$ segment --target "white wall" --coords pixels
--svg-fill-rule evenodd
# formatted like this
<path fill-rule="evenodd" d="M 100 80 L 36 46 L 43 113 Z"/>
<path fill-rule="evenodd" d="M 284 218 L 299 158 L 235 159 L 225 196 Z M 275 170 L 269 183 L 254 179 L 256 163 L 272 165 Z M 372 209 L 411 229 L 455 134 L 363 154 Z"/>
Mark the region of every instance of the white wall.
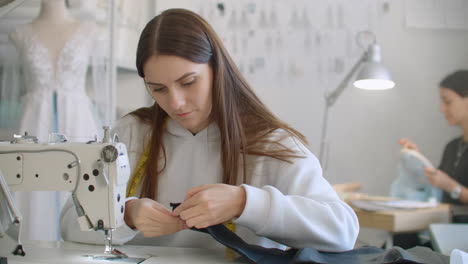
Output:
<path fill-rule="evenodd" d="M 131 70 L 119 68 L 117 75 L 117 115 L 120 117 L 138 108 L 146 106 L 151 105 L 152 100 L 148 93 L 146 92 L 143 81 L 137 74 L 136 70 Z"/>

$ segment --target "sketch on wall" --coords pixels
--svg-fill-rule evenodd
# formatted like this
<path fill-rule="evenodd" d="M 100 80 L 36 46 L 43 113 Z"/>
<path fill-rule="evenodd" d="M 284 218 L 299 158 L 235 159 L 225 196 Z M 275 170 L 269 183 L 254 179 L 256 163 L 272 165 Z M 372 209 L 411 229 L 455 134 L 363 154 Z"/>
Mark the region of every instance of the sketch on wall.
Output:
<path fill-rule="evenodd" d="M 203 0 L 156 0 L 156 14 L 168 8 L 180 7 L 189 9 L 196 12 L 208 20 L 222 38 L 229 52 L 244 75 L 260 89 L 274 83 L 283 84 L 307 79 L 315 87 L 333 88 L 355 61 L 362 52 L 355 41 L 356 33 L 363 30 L 371 30 L 379 24 L 379 13 L 385 1 L 366 0 L 358 1 L 334 0 L 330 1 L 318 0 L 295 0 L 291 1 L 269 0 L 249 0 L 227 1 Z"/>

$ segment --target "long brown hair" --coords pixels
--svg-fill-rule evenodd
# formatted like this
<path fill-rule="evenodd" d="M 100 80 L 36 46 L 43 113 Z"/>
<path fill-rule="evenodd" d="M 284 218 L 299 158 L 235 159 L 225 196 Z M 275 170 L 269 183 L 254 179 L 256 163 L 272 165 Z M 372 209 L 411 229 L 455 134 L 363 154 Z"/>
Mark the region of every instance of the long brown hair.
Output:
<path fill-rule="evenodd" d="M 200 16 L 190 11 L 183 9 L 169 9 L 154 17 L 146 26 L 142 32 L 139 40 L 136 58 L 136 64 L 139 75 L 144 79 L 143 65 L 150 57 L 156 55 L 175 55 L 196 63 L 209 63 L 213 70 L 212 105 L 211 118 L 219 127 L 221 144 L 223 176 L 223 183 L 234 184 L 247 182 L 247 172 L 246 155 L 252 155 L 267 156 L 288 162 L 301 156 L 271 137 L 271 133 L 278 129 L 286 130 L 285 136 L 290 135 L 295 137 L 306 144 L 305 137 L 300 133 L 273 115 L 255 94 L 240 72 L 224 47 L 220 39 L 210 25 Z M 165 169 L 166 157 L 163 143 L 164 121 L 167 115 L 155 102 L 152 107 L 141 108 L 131 113 L 144 122 L 152 126 L 149 155 L 146 164 L 144 179 L 141 192 L 141 197 L 157 198 L 158 175 Z M 242 167 L 242 178 L 239 171 Z"/>

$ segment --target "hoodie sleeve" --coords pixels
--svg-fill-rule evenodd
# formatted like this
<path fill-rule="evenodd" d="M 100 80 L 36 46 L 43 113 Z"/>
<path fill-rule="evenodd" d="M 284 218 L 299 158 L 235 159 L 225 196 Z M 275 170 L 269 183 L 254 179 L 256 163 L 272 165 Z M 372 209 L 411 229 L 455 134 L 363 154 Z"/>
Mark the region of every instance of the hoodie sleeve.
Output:
<path fill-rule="evenodd" d="M 242 185 L 246 191 L 246 204 L 243 212 L 240 217 L 236 219 L 234 223 L 247 227 L 259 236 L 263 236 L 285 245 L 296 248 L 314 248 L 320 251 L 337 252 L 353 249 L 359 230 L 359 225 L 357 217 L 353 210 L 343 201 L 339 197 L 332 187 L 322 175 L 322 170 L 316 157 L 300 142 L 289 136 L 281 140 L 283 145 L 293 150 L 304 158 L 296 158 L 290 163 L 267 157 L 257 158 L 256 166 L 252 173 L 250 183 Z"/>

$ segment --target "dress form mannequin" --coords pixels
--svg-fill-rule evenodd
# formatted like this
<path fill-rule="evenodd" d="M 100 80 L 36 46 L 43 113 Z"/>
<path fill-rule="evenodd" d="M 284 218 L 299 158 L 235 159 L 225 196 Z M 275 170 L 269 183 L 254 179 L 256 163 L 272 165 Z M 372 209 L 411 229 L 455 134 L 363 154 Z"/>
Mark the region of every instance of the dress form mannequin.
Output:
<path fill-rule="evenodd" d="M 59 53 L 71 36 L 78 28 L 79 24 L 71 15 L 65 4 L 65 0 L 42 0 L 39 15 L 35 20 L 31 22 L 31 26 L 38 36 L 43 44 L 48 50 L 51 56 L 52 61 L 56 61 Z"/>
<path fill-rule="evenodd" d="M 54 132 L 65 134 L 70 141 L 87 141 L 94 138 L 98 131 L 92 104 L 86 92 L 86 81 L 89 62 L 95 47 L 94 39 L 95 35 L 94 24 L 87 22 L 80 22 L 73 19 L 63 0 L 42 0 L 38 17 L 30 23 L 19 27 L 9 35 L 20 56 L 26 88 L 26 92 L 22 99 L 23 111 L 19 126 L 21 133 L 27 132 L 35 136 L 42 142 L 48 142 L 49 134 Z M 60 240 L 59 223 L 60 211 L 69 193 L 59 192 L 18 192 L 13 195 L 23 218 L 22 232 L 21 237 L 25 240 Z"/>
<path fill-rule="evenodd" d="M 94 51 L 96 35 L 95 26 L 89 22 L 78 22 L 72 17 L 63 0 L 42 0 L 38 17 L 29 24 L 22 25 L 8 35 L 20 54 L 22 62 L 26 87 L 26 94 L 23 100 L 24 106 L 22 119 L 19 125 L 20 133 L 26 132 L 31 135 L 37 136 L 39 141 L 46 142 L 49 138 L 50 133 L 63 133 L 72 141 L 87 141 L 94 138 L 98 131 L 92 106 L 86 92 L 86 75 L 91 56 Z M 79 105 L 81 111 L 76 111 Z"/>

